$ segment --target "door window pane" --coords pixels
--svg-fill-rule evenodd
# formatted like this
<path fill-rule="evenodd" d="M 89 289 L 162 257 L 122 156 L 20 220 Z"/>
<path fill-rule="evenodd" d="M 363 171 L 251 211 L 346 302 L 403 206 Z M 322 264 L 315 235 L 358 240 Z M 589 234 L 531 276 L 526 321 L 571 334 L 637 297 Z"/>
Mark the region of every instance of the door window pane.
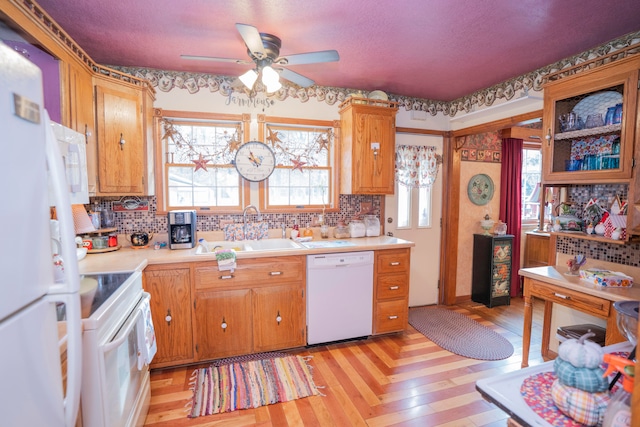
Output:
<path fill-rule="evenodd" d="M 431 193 L 431 187 L 423 187 L 419 188 L 418 195 L 418 204 L 419 220 L 418 227 L 431 227 Z"/>
<path fill-rule="evenodd" d="M 398 222 L 397 228 L 409 228 L 411 225 L 411 189 L 404 185 L 397 185 Z"/>

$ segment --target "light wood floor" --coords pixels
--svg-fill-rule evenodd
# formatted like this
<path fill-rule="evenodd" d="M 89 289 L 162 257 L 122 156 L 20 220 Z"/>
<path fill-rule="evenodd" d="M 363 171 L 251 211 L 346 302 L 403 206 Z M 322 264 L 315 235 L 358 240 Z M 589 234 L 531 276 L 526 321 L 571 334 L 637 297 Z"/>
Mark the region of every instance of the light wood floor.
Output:
<path fill-rule="evenodd" d="M 475 389 L 475 382 L 480 379 L 520 369 L 521 357 L 523 304 L 521 298 L 515 298 L 510 306 L 488 308 L 472 302 L 446 308 L 464 313 L 507 338 L 515 348 L 514 356 L 500 361 L 481 361 L 462 357 L 441 349 L 410 326 L 405 332 L 358 341 L 295 350 L 291 353 L 311 356 L 314 380 L 324 395 L 252 409 L 191 419 L 186 418 L 185 406 L 191 396 L 188 383 L 190 375 L 197 366 L 153 371 L 151 375 L 151 404 L 145 425 L 157 427 L 172 426 L 302 426 L 423 426 L 431 427 L 506 426 L 507 415 L 498 408 L 484 400 Z M 530 361 L 531 365 L 543 362 L 539 355 L 541 315 L 535 312 Z"/>

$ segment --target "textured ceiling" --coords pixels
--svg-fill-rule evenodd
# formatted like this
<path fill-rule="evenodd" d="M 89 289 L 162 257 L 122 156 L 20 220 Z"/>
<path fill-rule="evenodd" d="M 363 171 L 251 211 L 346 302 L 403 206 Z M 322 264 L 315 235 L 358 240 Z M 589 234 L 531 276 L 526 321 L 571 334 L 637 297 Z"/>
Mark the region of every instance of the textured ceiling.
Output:
<path fill-rule="evenodd" d="M 234 24 L 239 23 L 254 25 L 262 32 L 274 34 L 282 39 L 281 55 L 331 49 L 339 51 L 340 62 L 291 66 L 291 70 L 311 78 L 319 85 L 366 90 L 380 89 L 393 94 L 444 101 L 450 101 L 542 67 L 640 29 L 640 0 L 406 0 L 384 1 L 360 0 L 135 0 L 38 0 L 40 4 L 96 62 L 105 65 L 128 66 L 237 76 L 249 69 L 249 65 L 180 59 L 181 54 L 247 59 L 246 48 Z"/>

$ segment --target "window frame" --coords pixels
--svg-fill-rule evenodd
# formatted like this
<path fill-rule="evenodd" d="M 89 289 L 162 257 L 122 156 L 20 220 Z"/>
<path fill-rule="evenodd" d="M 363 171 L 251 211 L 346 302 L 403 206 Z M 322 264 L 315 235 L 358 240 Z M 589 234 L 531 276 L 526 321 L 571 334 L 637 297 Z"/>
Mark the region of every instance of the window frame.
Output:
<path fill-rule="evenodd" d="M 318 212 L 339 212 L 340 175 L 339 173 L 340 165 L 340 121 L 292 118 L 258 115 L 258 140 L 265 142 L 266 129 L 269 124 L 285 127 L 288 126 L 303 126 L 323 128 L 332 128 L 334 138 L 329 158 L 330 168 L 330 174 L 329 193 L 326 205 L 306 205 L 302 206 L 296 205 L 281 205 L 276 207 L 268 205 L 269 178 L 259 183 L 259 204 L 261 212 L 265 213 Z"/>
<path fill-rule="evenodd" d="M 524 204 L 521 208 L 521 226 L 538 225 L 540 221 L 540 214 L 544 211 L 542 206 L 539 207 L 539 213 L 537 218 L 529 218 L 525 219 L 523 216 L 524 208 Z M 540 151 L 540 155 L 542 156 L 542 144 L 539 142 L 523 141 L 523 150 Z M 542 159 L 541 157 L 540 180 L 540 185 L 542 188 Z M 524 161 L 524 154 L 523 156 L 522 156 Z M 523 189 L 521 187 L 521 192 Z M 542 200 L 540 202 L 542 205 Z M 521 179 L 522 182 L 522 176 Z"/>
<path fill-rule="evenodd" d="M 241 133 L 241 144 L 249 141 L 251 114 L 228 114 L 172 110 L 154 109 L 154 145 L 155 161 L 154 165 L 155 181 L 155 193 L 157 201 L 157 214 L 165 214 L 173 209 L 194 209 L 198 215 L 227 214 L 234 214 L 242 212 L 243 207 L 250 204 L 250 183 L 239 176 L 238 186 L 240 193 L 240 206 L 231 207 L 227 206 L 218 207 L 214 206 L 205 207 L 201 206 L 191 206 L 168 208 L 168 185 L 167 170 L 168 166 L 167 155 L 164 145 L 163 136 L 164 130 L 162 124 L 163 118 L 173 118 L 183 121 L 201 121 L 205 120 L 216 121 L 236 122 L 240 123 Z"/>

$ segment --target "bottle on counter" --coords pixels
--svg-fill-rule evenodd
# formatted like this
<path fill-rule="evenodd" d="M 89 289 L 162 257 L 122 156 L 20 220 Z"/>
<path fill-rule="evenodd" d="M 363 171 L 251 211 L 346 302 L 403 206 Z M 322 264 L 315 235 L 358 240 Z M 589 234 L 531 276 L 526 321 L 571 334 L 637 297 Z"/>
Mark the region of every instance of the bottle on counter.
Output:
<path fill-rule="evenodd" d="M 295 239 L 299 237 L 300 233 L 299 231 L 299 227 L 295 219 L 292 227 L 291 234 L 290 232 L 291 239 Z"/>
<path fill-rule="evenodd" d="M 205 239 L 204 238 L 200 238 L 198 241 L 198 246 L 200 249 L 201 253 L 208 253 L 209 251 L 207 243 Z"/>
<path fill-rule="evenodd" d="M 310 224 L 308 224 L 306 228 L 303 231 L 303 236 L 306 237 L 312 237 L 313 235 L 313 231 Z"/>

